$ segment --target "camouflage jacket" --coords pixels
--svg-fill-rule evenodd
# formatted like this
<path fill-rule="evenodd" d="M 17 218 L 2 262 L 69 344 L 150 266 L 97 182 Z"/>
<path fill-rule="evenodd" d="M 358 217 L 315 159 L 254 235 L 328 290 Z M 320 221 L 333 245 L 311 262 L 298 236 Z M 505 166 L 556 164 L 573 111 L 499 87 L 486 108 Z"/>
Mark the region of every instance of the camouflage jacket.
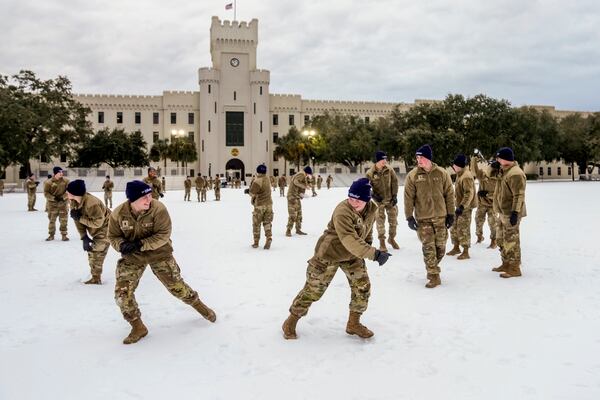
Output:
<path fill-rule="evenodd" d="M 113 248 L 119 253 L 121 244 L 125 241 L 132 241 L 141 240 L 142 246 L 141 251 L 122 256 L 126 260 L 141 264 L 146 264 L 163 260 L 171 257 L 173 251 L 171 239 L 170 240 L 172 226 L 169 214 L 165 205 L 156 200 L 152 200 L 149 210 L 143 212 L 139 214 L 134 214 L 129 201 L 118 206 L 110 216 L 108 230 L 108 238 Z"/>
<path fill-rule="evenodd" d="M 330 221 L 326 229 L 317 242 L 315 249 L 315 257 L 332 262 L 340 262 L 349 261 L 359 258 L 368 258 L 374 261 L 375 255 L 375 248 L 371 245 L 372 241 L 372 230 L 377 214 L 377 205 L 371 201 L 367 204 L 361 213 L 357 213 L 348 202 L 347 200 L 343 200 L 335 208 Z"/>
<path fill-rule="evenodd" d="M 478 202 L 474 180 L 472 175 L 468 168 L 464 168 L 456 174 L 455 189 L 455 201 L 456 207 L 463 206 L 464 210 L 470 210 L 478 206 Z"/>
<path fill-rule="evenodd" d="M 195 181 L 195 186 L 197 190 L 201 190 L 205 189 L 207 184 L 205 179 L 202 177 L 196 177 Z"/>
<path fill-rule="evenodd" d="M 38 183 L 40 182 L 37 182 L 28 178 L 28 179 L 25 180 L 25 188 L 29 195 L 30 194 L 35 194 L 37 189 Z"/>
<path fill-rule="evenodd" d="M 191 190 L 192 183 L 191 179 L 188 178 L 184 180 L 184 188 L 187 190 Z"/>
<path fill-rule="evenodd" d="M 81 238 L 85 237 L 88 233 L 91 238 L 95 240 L 101 240 L 107 238 L 108 225 L 111 212 L 103 203 L 100 199 L 86 192 L 79 203 L 71 199 L 71 209 L 81 209 L 82 215 L 78 221 L 74 221 Z"/>
<path fill-rule="evenodd" d="M 321 183 L 322 185 L 323 179 L 320 175 L 317 179 L 317 185 L 319 185 L 320 187 Z"/>
<path fill-rule="evenodd" d="M 110 180 L 106 180 L 103 184 L 102 188 L 105 192 L 109 193 L 112 192 L 112 191 L 114 187 L 114 183 Z"/>
<path fill-rule="evenodd" d="M 418 220 L 439 217 L 444 217 L 448 214 L 454 214 L 455 209 L 454 192 L 451 179 L 448 172 L 434 163 L 432 163 L 432 167 L 429 172 L 422 168 L 417 166 L 407 174 L 405 181 L 404 196 L 404 209 L 406 218 L 413 216 Z"/>
<path fill-rule="evenodd" d="M 287 186 L 287 181 L 285 177 L 286 176 L 280 176 L 278 180 L 278 184 L 280 188 L 283 188 Z"/>
<path fill-rule="evenodd" d="M 290 185 L 287 196 L 288 199 L 301 199 L 306 191 L 308 184 L 308 180 L 307 175 L 304 171 L 300 171 L 291 178 Z"/>
<path fill-rule="evenodd" d="M 53 203 L 57 202 L 56 198 L 60 198 L 63 200 L 59 200 L 62 202 L 67 200 L 66 189 L 69 182 L 68 178 L 62 177 L 59 179 L 55 179 L 54 178 L 44 181 L 44 195 L 49 203 Z"/>
<path fill-rule="evenodd" d="M 215 192 L 220 192 L 221 188 L 221 182 L 219 177 L 215 177 L 217 178 L 214 178 L 213 184 Z"/>
<path fill-rule="evenodd" d="M 255 206 L 265 206 L 272 205 L 272 199 L 271 194 L 272 188 L 270 183 L 270 179 L 264 174 L 258 174 L 252 183 L 249 190 L 252 200 L 252 204 Z"/>
<path fill-rule="evenodd" d="M 496 186 L 497 182 L 499 181 L 498 172 L 489 166 L 485 169 L 481 169 L 478 164 L 477 160 L 473 157 L 470 164 L 472 172 L 474 173 L 476 177 L 479 182 L 479 191 L 483 190 L 487 192 L 486 196 L 478 196 L 479 206 L 492 207 L 493 199 Z"/>
<path fill-rule="evenodd" d="M 374 164 L 366 174 L 372 186 L 374 195 L 382 199 L 382 203 L 386 204 L 390 202 L 393 196 L 397 196 L 398 190 L 398 179 L 393 169 L 386 165 L 380 170 L 377 170 Z"/>
<path fill-rule="evenodd" d="M 162 185 L 161 181 L 158 177 L 154 177 L 152 178 L 148 176 L 143 179 L 144 182 L 150 186 L 151 186 L 152 190 L 152 198 L 155 199 L 159 199 L 160 195 L 162 192 Z"/>
<path fill-rule="evenodd" d="M 494 202 L 497 203 L 497 209 L 502 215 L 509 216 L 514 211 L 518 212 L 520 217 L 524 217 L 527 215 L 525 201 L 526 176 L 515 160 L 513 165 L 507 168 L 502 168 L 502 176 L 495 193 L 494 198 Z"/>

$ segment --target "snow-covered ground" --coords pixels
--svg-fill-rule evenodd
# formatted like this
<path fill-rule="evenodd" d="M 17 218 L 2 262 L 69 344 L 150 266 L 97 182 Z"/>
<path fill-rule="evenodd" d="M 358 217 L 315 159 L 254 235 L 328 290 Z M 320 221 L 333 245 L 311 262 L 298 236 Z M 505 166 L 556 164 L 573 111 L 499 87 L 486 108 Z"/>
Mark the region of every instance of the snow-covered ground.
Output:
<path fill-rule="evenodd" d="M 280 328 L 292 299 L 304 283 L 306 263 L 336 204 L 346 196 L 346 189 L 321 190 L 318 197 L 303 200 L 305 237 L 284 237 L 288 205 L 274 192 L 274 237 L 272 250 L 251 249 L 251 204 L 242 190 L 224 189 L 219 203 L 209 191 L 209 203 L 183 202 L 183 192 L 170 190 L 164 199 L 172 215 L 174 251 L 185 279 L 219 315 L 215 325 L 203 320 L 194 310 L 171 296 L 147 268 L 136 294 L 149 335 L 138 343 L 127 347 L 120 342 L 130 331 L 113 299 L 117 253 L 111 250 L 104 264 L 103 286 L 82 285 L 90 271 L 73 223 L 69 221 L 70 242 L 46 242 L 47 220 L 45 212 L 27 213 L 25 194 L 7 194 L 0 201 L 0 399 L 149 399 L 172 398 L 221 399 L 600 399 L 600 207 L 600 183 L 530 183 L 526 197 L 529 216 L 522 223 L 523 277 L 504 280 L 490 269 L 500 264 L 498 251 L 474 244 L 468 261 L 447 257 L 441 262 L 443 286 L 431 290 L 424 288 L 425 274 L 418 239 L 401 219 L 398 241 L 401 247 L 384 267 L 367 261 L 373 289 L 369 307 L 362 320 L 376 335 L 368 341 L 344 333 L 350 294 L 345 276 L 340 271 L 323 297 L 298 324 L 298 341 L 284 341 Z M 124 193 L 115 193 L 115 205 L 124 200 Z M 39 194 L 37 208 L 43 211 L 45 202 Z"/>

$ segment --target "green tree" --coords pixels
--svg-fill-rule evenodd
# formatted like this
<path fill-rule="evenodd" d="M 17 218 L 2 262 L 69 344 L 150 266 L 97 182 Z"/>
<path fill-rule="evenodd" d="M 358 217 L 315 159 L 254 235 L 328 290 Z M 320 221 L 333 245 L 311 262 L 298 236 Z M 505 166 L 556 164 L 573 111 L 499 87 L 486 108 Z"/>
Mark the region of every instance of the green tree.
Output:
<path fill-rule="evenodd" d="M 112 129 L 106 128 L 99 131 L 93 136 L 87 139 L 78 153 L 76 158 L 70 163 L 71 166 L 89 168 L 96 168 L 104 163 L 113 168 L 125 167 L 141 167 L 149 164 L 149 159 L 146 150 L 146 144 L 140 132 L 136 132 L 129 134 L 122 129 Z"/>
<path fill-rule="evenodd" d="M 195 144 L 193 141 L 187 138 L 174 138 L 169 146 L 168 153 L 171 160 L 177 162 L 177 168 L 179 168 L 179 163 L 181 162 L 183 167 L 186 168 L 188 162 L 193 162 L 197 160 L 198 156 Z"/>
<path fill-rule="evenodd" d="M 169 139 L 160 139 L 154 143 L 150 149 L 149 153 L 149 157 L 151 161 L 158 162 L 162 160 L 164 163 L 164 168 L 166 171 L 166 163 L 170 156 L 170 152 Z"/>
<path fill-rule="evenodd" d="M 21 71 L 12 77 L 4 76 L 0 77 L 0 160 L 3 169 L 12 164 L 24 165 L 27 174 L 31 172 L 30 159 L 40 157 L 58 157 L 65 154 L 68 160 L 72 160 L 92 133 L 91 124 L 85 118 L 91 111 L 73 99 L 71 91 L 71 84 L 68 78 L 61 76 L 55 79 L 41 80 L 31 71 Z"/>
<path fill-rule="evenodd" d="M 571 164 L 572 175 L 572 179 L 575 180 L 575 164 L 579 165 L 579 174 L 584 173 L 591 155 L 590 148 L 588 148 L 589 141 L 588 134 L 589 130 L 587 121 L 579 114 L 571 114 L 561 120 L 559 124 L 560 130 L 560 141 L 561 155 L 565 162 Z"/>

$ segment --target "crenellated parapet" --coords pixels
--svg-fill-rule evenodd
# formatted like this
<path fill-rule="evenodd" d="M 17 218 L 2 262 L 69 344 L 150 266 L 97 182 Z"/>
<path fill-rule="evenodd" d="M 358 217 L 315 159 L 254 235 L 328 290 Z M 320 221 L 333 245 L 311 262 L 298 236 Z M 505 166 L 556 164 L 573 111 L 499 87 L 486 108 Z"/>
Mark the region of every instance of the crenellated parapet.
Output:
<path fill-rule="evenodd" d="M 162 96 L 144 95 L 121 95 L 99 94 L 74 94 L 73 98 L 82 104 L 94 110 L 157 110 L 162 108 Z"/>
<path fill-rule="evenodd" d="M 253 19 L 248 23 L 244 21 L 232 21 L 226 20 L 222 21 L 216 16 L 212 17 L 210 32 L 212 40 L 233 40 L 254 42 L 256 44 L 258 41 L 258 19 Z"/>
<path fill-rule="evenodd" d="M 204 67 L 198 70 L 199 83 L 201 84 L 212 83 L 218 83 L 220 80 L 220 71 L 212 68 Z"/>
<path fill-rule="evenodd" d="M 268 85 L 270 82 L 270 71 L 266 70 L 256 70 L 250 72 L 250 83 L 253 84 L 261 84 Z"/>

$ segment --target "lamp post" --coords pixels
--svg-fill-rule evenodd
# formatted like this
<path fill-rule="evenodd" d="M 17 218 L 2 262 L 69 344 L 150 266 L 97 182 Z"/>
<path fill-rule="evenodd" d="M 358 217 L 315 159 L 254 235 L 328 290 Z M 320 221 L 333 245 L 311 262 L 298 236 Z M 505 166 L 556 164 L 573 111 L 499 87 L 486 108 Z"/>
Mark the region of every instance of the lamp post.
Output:
<path fill-rule="evenodd" d="M 173 129 L 172 128 L 171 133 L 172 138 L 182 139 L 185 135 L 185 131 L 182 129 L 176 130 L 178 129 Z M 185 169 L 184 161 L 182 159 L 182 170 L 177 172 L 179 173 Z M 178 169 L 179 171 L 179 155 L 177 155 L 178 159 L 177 158 Z"/>
<path fill-rule="evenodd" d="M 310 144 L 312 145 L 313 143 L 313 139 L 317 134 L 318 133 L 314 130 L 310 129 L 304 129 L 301 134 L 307 137 Z M 315 166 L 314 164 L 315 162 L 314 160 L 314 156 L 311 156 L 310 158 L 312 162 L 312 166 L 313 170 Z"/>

